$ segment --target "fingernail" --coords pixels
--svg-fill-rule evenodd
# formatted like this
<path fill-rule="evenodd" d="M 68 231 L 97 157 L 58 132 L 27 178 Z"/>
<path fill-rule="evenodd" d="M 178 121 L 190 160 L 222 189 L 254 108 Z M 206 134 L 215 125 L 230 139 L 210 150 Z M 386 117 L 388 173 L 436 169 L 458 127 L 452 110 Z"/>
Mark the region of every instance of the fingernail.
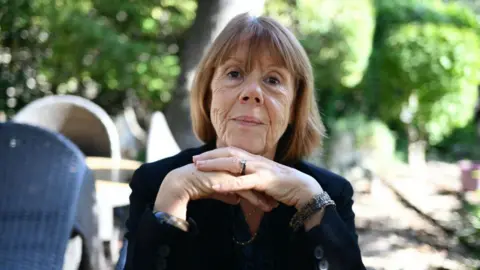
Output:
<path fill-rule="evenodd" d="M 221 185 L 217 184 L 216 185 L 212 185 L 211 188 L 215 190 L 220 190 L 221 189 Z"/>
<path fill-rule="evenodd" d="M 192 158 L 193 162 L 195 162 L 198 156 L 199 155 L 194 155 Z"/>
<path fill-rule="evenodd" d="M 194 163 L 197 165 L 202 165 L 206 162 L 204 161 L 199 161 L 201 160 L 197 161 Z"/>

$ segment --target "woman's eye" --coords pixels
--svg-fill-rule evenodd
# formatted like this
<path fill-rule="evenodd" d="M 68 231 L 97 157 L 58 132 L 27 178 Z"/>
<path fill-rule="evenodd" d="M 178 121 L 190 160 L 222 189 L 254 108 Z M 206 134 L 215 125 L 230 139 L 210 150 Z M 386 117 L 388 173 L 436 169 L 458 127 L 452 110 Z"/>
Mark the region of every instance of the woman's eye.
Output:
<path fill-rule="evenodd" d="M 236 79 L 240 78 L 241 74 L 239 71 L 229 71 L 227 75 L 229 78 Z"/>
<path fill-rule="evenodd" d="M 269 84 L 276 85 L 280 83 L 279 79 L 278 79 L 275 77 L 268 77 L 266 80 L 267 83 Z"/>

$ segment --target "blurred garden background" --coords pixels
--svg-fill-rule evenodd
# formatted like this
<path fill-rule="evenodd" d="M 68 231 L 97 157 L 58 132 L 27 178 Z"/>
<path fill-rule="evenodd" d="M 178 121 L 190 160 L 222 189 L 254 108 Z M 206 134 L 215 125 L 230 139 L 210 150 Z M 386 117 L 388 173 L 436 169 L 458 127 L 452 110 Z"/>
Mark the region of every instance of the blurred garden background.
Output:
<path fill-rule="evenodd" d="M 191 132 L 188 105 L 189 86 L 197 64 L 204 50 L 230 18 L 241 12 L 249 11 L 274 17 L 293 30 L 306 49 L 314 68 L 317 98 L 328 133 L 324 148 L 311 157 L 311 161 L 340 173 L 351 181 L 356 190 L 355 209 L 361 246 L 366 265 L 373 269 L 480 269 L 480 172 L 473 169 L 480 161 L 480 0 L 237 0 L 0 0 L 0 117 L 7 121 L 32 101 L 51 95 L 76 95 L 90 100 L 102 107 L 114 119 L 127 115 L 127 129 L 117 125 L 123 145 L 121 157 L 146 162 L 146 137 L 154 112 L 162 112 L 179 148 L 183 149 L 199 144 Z"/>

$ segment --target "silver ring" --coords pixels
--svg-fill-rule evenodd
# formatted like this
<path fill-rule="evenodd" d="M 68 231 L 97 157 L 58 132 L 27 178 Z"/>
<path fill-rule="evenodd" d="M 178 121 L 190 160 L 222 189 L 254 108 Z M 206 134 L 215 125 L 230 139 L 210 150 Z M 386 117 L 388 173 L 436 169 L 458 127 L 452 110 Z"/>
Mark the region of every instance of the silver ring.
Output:
<path fill-rule="evenodd" d="M 245 175 L 246 167 L 246 161 L 247 160 L 244 159 L 240 160 L 241 169 L 241 173 L 239 174 L 244 175 Z"/>

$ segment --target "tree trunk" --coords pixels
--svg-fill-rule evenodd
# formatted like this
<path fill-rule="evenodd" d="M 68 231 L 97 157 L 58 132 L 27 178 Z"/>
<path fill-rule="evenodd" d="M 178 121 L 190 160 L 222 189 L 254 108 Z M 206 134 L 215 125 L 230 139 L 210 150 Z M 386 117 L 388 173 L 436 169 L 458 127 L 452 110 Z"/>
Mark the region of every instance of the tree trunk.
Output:
<path fill-rule="evenodd" d="M 423 168 L 426 164 L 426 148 L 427 144 L 425 140 L 420 136 L 418 130 L 411 125 L 407 125 L 409 143 L 408 144 L 408 162 L 411 167 L 418 168 Z"/>
<path fill-rule="evenodd" d="M 256 0 L 198 0 L 198 6 L 195 20 L 192 25 L 187 34 L 181 55 L 181 71 L 177 83 L 176 89 L 173 88 L 172 99 L 167 106 L 164 113 L 172 133 L 181 149 L 198 146 L 200 143 L 193 133 L 190 116 L 189 97 L 190 88 L 194 75 L 195 69 L 205 51 L 219 33 L 225 26 L 231 18 L 238 14 L 249 11 L 254 11 L 258 14 L 263 9 L 264 1 Z"/>

